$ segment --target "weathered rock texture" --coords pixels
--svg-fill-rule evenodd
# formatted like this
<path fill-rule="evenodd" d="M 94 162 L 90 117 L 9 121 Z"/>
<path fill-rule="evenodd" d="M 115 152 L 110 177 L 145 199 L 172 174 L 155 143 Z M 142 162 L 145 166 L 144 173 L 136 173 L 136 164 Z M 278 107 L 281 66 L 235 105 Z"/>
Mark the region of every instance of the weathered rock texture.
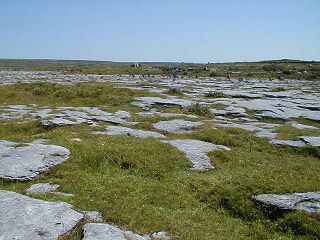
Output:
<path fill-rule="evenodd" d="M 158 129 L 156 130 L 161 130 L 166 132 L 175 134 L 182 133 L 187 133 L 192 131 L 192 127 L 193 128 L 202 124 L 202 122 L 196 122 L 181 120 L 175 119 L 177 120 L 165 121 L 161 121 L 154 124 L 154 128 Z"/>
<path fill-rule="evenodd" d="M 176 140 L 162 141 L 162 142 L 170 144 L 186 154 L 187 158 L 191 161 L 193 165 L 193 169 L 202 171 L 205 170 L 212 169 L 214 168 L 210 162 L 210 158 L 205 154 L 207 153 L 214 150 L 219 150 L 219 149 L 228 151 L 231 149 L 227 147 L 222 145 L 217 145 L 210 143 L 202 141 L 191 139 L 180 139 Z"/>
<path fill-rule="evenodd" d="M 84 236 L 83 240 L 150 240 L 152 239 L 148 236 L 142 236 L 134 233 L 130 231 L 126 231 L 108 224 L 98 223 L 87 223 L 89 224 L 85 224 L 83 228 L 84 232 Z"/>
<path fill-rule="evenodd" d="M 19 144 L 14 142 L 4 141 L 0 141 L 0 178 L 4 179 L 13 180 L 29 180 L 35 177 L 39 174 L 48 170 L 53 166 L 58 164 L 62 162 L 68 158 L 70 153 L 69 150 L 63 147 L 54 145 L 47 145 L 34 143 L 24 144 Z"/>
<path fill-rule="evenodd" d="M 83 217 L 83 215 L 73 210 L 71 205 L 63 202 L 50 202 L 31 198 L 23 195 L 8 191 L 0 190 L 0 239 L 3 240 L 19 239 L 24 240 L 57 240 L 62 235 L 71 230 Z"/>
<path fill-rule="evenodd" d="M 266 205 L 270 205 L 281 209 L 288 210 L 303 210 L 310 213 L 319 213 L 320 211 L 320 192 L 307 192 L 305 193 L 296 193 L 287 195 L 269 194 L 263 194 L 255 196 L 254 197 L 255 200 Z"/>
<path fill-rule="evenodd" d="M 142 138 L 152 137 L 157 138 L 167 138 L 164 135 L 157 132 L 149 131 L 142 130 L 129 128 L 125 127 L 115 126 L 108 126 L 105 132 L 94 132 L 94 134 L 116 135 L 120 135 L 131 136 Z"/>

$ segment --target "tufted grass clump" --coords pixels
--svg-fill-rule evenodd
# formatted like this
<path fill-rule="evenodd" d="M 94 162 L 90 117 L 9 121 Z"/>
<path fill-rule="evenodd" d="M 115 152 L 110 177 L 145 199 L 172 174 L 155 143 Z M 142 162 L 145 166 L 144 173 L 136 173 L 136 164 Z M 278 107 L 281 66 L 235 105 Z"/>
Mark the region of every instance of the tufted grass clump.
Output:
<path fill-rule="evenodd" d="M 209 92 L 205 94 L 205 97 L 210 98 L 229 98 L 230 96 L 222 92 Z"/>
<path fill-rule="evenodd" d="M 206 106 L 199 103 L 194 103 L 196 104 L 193 104 L 189 107 L 184 110 L 186 113 L 190 114 L 194 114 L 200 116 L 207 116 L 211 117 L 212 115 L 210 111 L 209 107 Z"/>

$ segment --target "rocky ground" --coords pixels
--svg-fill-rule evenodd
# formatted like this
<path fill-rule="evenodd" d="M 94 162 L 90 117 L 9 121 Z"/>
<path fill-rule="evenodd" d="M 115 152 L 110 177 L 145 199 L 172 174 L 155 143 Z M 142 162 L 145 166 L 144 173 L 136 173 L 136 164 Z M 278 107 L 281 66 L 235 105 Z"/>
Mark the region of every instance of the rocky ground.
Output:
<path fill-rule="evenodd" d="M 0 214 L 0 239 L 201 239 L 260 238 L 295 239 L 301 237 L 320 238 L 319 230 L 320 192 L 319 186 L 320 174 L 320 104 L 319 81 L 291 80 L 202 78 L 180 78 L 174 79 L 157 75 L 150 77 L 122 75 L 65 75 L 58 72 L 15 71 L 1 70 L 0 75 L 0 159 Z"/>

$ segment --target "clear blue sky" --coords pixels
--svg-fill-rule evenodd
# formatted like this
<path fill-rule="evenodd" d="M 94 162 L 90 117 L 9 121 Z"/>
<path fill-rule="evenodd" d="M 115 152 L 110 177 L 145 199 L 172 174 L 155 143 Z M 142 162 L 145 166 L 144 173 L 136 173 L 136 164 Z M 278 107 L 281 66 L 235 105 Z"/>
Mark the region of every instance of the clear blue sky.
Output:
<path fill-rule="evenodd" d="M 0 0 L 0 58 L 42 58 L 65 59 L 88 59 L 120 61 L 171 61 L 204 62 L 247 61 L 284 58 L 314 60 L 320 60 L 320 0 L 140 0 L 6 0 Z"/>

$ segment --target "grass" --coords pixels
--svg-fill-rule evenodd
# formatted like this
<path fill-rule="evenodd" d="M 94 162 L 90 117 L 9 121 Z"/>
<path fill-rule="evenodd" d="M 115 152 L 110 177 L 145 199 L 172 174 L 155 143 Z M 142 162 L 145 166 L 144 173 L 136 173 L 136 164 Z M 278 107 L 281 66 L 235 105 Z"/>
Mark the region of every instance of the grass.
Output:
<path fill-rule="evenodd" d="M 212 112 L 211 114 L 209 107 L 206 106 L 199 103 L 194 103 L 196 104 L 193 104 L 189 107 L 184 110 L 185 113 L 190 114 L 195 114 L 195 115 L 211 117 L 212 116 Z"/>
<path fill-rule="evenodd" d="M 298 139 L 302 136 L 320 136 L 320 129 L 305 129 L 301 130 L 291 126 L 287 125 L 284 125 L 277 128 L 277 134 L 278 132 L 277 138 L 283 140 L 300 140 Z"/>
<path fill-rule="evenodd" d="M 179 96 L 183 95 L 182 91 L 180 89 L 176 88 L 169 88 L 169 90 L 165 92 L 170 95 L 175 95 Z"/>
<path fill-rule="evenodd" d="M 61 185 L 61 191 L 75 194 L 71 198 L 50 194 L 33 196 L 41 199 L 66 201 L 74 205 L 76 209 L 87 210 L 97 210 L 102 212 L 104 221 L 140 233 L 149 233 L 159 231 L 166 231 L 175 239 L 319 239 L 320 217 L 308 215 L 302 212 L 294 212 L 275 218 L 271 212 L 251 200 L 252 195 L 263 193 L 287 193 L 313 191 L 319 191 L 320 168 L 319 156 L 309 149 L 297 149 L 289 147 L 280 147 L 269 144 L 267 140 L 256 138 L 249 132 L 239 129 L 220 128 L 214 129 L 211 123 L 206 123 L 193 133 L 176 135 L 168 134 L 168 139 L 191 138 L 228 146 L 232 151 L 214 151 L 208 154 L 216 170 L 201 172 L 190 170 L 190 163 L 186 157 L 175 148 L 152 138 L 142 139 L 125 136 L 92 135 L 93 128 L 86 125 L 45 129 L 38 126 L 36 122 L 18 124 L 14 121 L 0 122 L 0 139 L 22 142 L 29 142 L 38 138 L 39 134 L 44 134 L 50 143 L 66 147 L 72 152 L 69 159 L 33 180 L 26 182 L 14 182 L 0 181 L 0 188 L 22 193 L 30 185 L 39 182 L 50 182 Z M 56 86 L 31 84 L 1 87 L 0 91 L 9 97 L 0 96 L 0 104 L 32 103 L 42 105 L 90 106 L 96 104 L 105 109 L 127 109 L 134 112 L 138 110 L 129 105 L 131 98 L 149 93 L 115 88 L 109 85 L 83 84 L 72 86 Z M 62 240 L 81 240 L 81 223 L 70 236 L 64 236 Z M 143 124 L 134 127 L 141 128 L 151 128 L 153 123 L 163 118 L 143 118 Z M 192 112 L 206 117 L 207 111 L 198 106 L 193 106 Z M 112 98 L 123 96 L 119 105 L 114 105 Z M 73 95 L 67 102 L 64 98 L 65 91 Z M 72 141 L 73 138 L 81 138 L 81 142 Z M 10 97 L 10 93 L 15 93 L 15 97 Z M 98 92 L 97 97 L 90 97 Z M 174 107 L 173 112 L 180 111 Z"/>
<path fill-rule="evenodd" d="M 73 85 L 64 85 L 48 83 L 35 83 L 31 84 L 18 84 L 6 86 L 0 86 L 0 104 L 36 104 L 39 106 L 60 107 L 75 106 L 87 106 L 92 107 L 103 106 L 108 108 L 104 110 L 115 111 L 121 108 L 121 110 L 129 110 L 135 112 L 141 109 L 130 106 L 132 98 L 146 96 L 158 96 L 157 94 L 146 92 L 148 91 L 139 91 L 122 88 L 118 88 L 112 85 L 103 83 L 80 83 Z"/>

